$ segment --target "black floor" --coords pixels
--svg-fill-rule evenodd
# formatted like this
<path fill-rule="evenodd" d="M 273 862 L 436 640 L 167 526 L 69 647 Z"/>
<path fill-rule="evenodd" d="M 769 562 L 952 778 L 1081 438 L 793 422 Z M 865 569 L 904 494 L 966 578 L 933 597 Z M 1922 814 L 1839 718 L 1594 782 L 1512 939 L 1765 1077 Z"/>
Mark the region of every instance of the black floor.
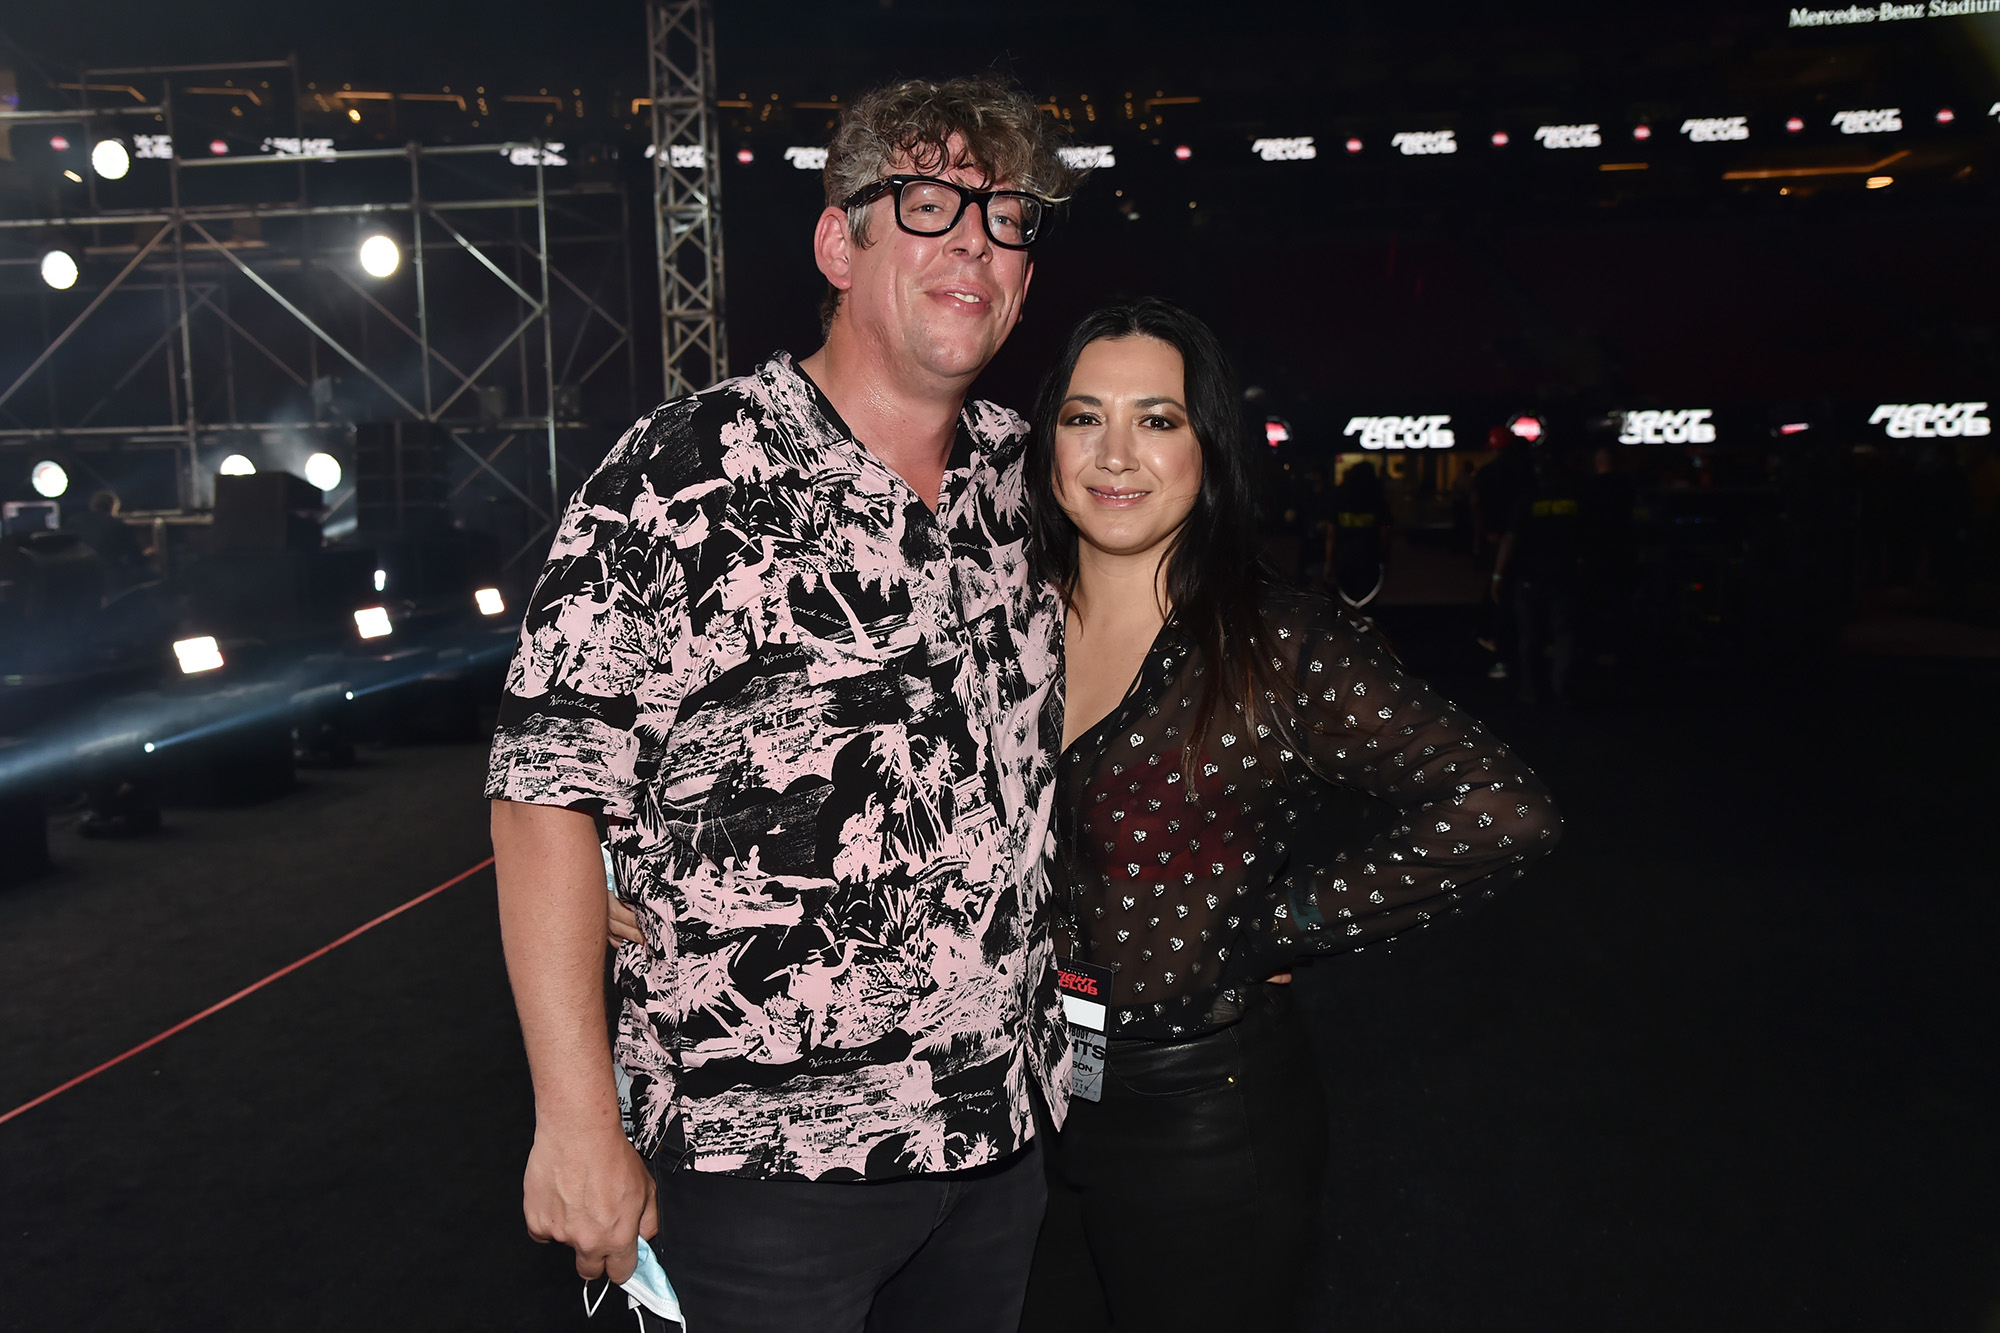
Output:
<path fill-rule="evenodd" d="M 1569 830 L 1560 856 L 1472 921 L 1389 956 L 1323 966 L 1303 976 L 1335 1113 L 1325 1288 L 1314 1327 L 1347 1330 L 2000 1330 L 2000 1075 L 1995 1065 L 1999 709 L 2000 667 L 1847 663 L 1813 687 L 1668 677 L 1594 709 L 1523 713 L 1481 677 L 1445 681 L 1535 761 L 1563 803 Z M 517 1198 L 532 1109 L 499 952 L 488 870 L 137 1057 L 0 1127 L 0 1329 L 555 1329 L 584 1326 L 566 1255 L 526 1241 Z M 0 1114 L 178 1021 L 487 856 L 476 747 L 373 749 L 354 770 L 302 774 L 300 790 L 254 809 L 170 809 L 168 835 L 129 843 L 87 843 L 56 830 L 57 873 L 0 895 Z"/>

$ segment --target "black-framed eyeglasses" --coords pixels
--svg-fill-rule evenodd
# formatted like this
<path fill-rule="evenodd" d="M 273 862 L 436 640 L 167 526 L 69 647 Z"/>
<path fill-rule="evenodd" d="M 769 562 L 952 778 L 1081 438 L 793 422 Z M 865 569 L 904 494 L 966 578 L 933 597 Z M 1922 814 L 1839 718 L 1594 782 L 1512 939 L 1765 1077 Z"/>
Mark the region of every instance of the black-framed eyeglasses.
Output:
<path fill-rule="evenodd" d="M 1050 210 L 1049 202 L 1035 195 L 1014 190 L 976 191 L 946 180 L 923 176 L 893 175 L 874 182 L 849 196 L 842 207 L 853 210 L 889 192 L 896 198 L 895 217 L 900 229 L 918 236 L 939 236 L 955 229 L 968 207 L 978 204 L 985 232 L 995 244 L 1008 249 L 1025 250 L 1035 242 Z"/>

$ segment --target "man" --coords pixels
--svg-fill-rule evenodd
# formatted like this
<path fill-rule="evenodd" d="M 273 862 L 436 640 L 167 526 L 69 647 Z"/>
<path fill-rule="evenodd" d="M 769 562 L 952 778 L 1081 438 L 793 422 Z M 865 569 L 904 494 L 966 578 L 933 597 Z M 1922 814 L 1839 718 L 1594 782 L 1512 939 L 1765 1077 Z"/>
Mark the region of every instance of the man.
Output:
<path fill-rule="evenodd" d="M 143 545 L 132 529 L 119 516 L 121 505 L 120 497 L 112 490 L 100 490 L 91 496 L 88 509 L 74 516 L 67 526 L 98 555 L 104 572 L 106 593 L 118 592 L 144 577 L 146 552 Z"/>
<path fill-rule="evenodd" d="M 1574 660 L 1576 587 L 1583 534 L 1583 507 L 1566 459 L 1545 444 L 1533 458 L 1533 481 L 1525 494 L 1518 499 L 1496 558 L 1492 583 L 1496 602 L 1510 585 L 1516 618 L 1520 677 L 1517 688 L 1518 701 L 1531 705 L 1538 702 L 1537 678 L 1544 644 L 1550 648 L 1550 689 L 1556 704 L 1568 703 L 1571 666 Z"/>
<path fill-rule="evenodd" d="M 532 600 L 501 713 L 489 777 L 503 938 L 534 1080 L 538 1124 L 523 1187 L 530 1232 L 574 1247 L 579 1275 L 625 1279 L 648 1235 L 696 1330 L 1014 1329 L 1044 1198 L 1032 1099 L 1063 1115 L 1070 1071 L 1043 917 L 1053 762 L 1060 735 L 1059 601 L 1027 580 L 1019 418 L 964 396 L 1016 324 L 1032 273 L 1027 249 L 1072 179 L 1054 155 L 1054 128 L 1018 90 L 962 80 L 903 83 L 856 99 L 831 145 L 813 251 L 828 284 L 822 348 L 659 408 L 624 437 L 571 504 Z M 617 949 L 618 1066 L 630 1079 L 634 1143 L 623 1134 L 601 999 L 606 862 L 642 940 Z"/>

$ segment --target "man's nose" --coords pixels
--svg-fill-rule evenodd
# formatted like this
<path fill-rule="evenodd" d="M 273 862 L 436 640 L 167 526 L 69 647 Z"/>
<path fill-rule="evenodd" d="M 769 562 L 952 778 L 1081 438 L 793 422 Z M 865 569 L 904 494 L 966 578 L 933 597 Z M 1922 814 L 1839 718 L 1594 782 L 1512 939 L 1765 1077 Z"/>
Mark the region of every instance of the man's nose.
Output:
<path fill-rule="evenodd" d="M 957 225 L 947 237 L 947 249 L 954 253 L 961 253 L 976 257 L 989 253 L 992 248 L 991 237 L 986 233 L 984 206 L 976 202 L 968 204 Z"/>

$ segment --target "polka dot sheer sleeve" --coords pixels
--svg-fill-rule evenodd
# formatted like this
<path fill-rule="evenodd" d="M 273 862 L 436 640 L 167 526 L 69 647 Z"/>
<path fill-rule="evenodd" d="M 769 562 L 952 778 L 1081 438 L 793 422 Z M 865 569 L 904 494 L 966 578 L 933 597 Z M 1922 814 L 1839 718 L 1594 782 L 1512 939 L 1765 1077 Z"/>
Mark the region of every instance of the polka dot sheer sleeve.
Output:
<path fill-rule="evenodd" d="M 1512 752 L 1399 664 L 1379 636 L 1320 598 L 1272 593 L 1265 605 L 1255 709 L 1221 708 L 1201 727 L 1201 700 L 1209 669 L 1190 640 L 1171 625 L 1162 631 L 1123 704 L 1065 751 L 1060 762 L 1058 944 L 1064 951 L 1113 969 L 1113 1036 L 1175 1038 L 1226 1025 L 1239 1010 L 1242 988 L 1314 955 L 1358 950 L 1455 914 L 1554 846 L 1561 826 L 1547 790 Z M 1372 800 L 1382 818 L 1360 819 L 1341 790 Z"/>

